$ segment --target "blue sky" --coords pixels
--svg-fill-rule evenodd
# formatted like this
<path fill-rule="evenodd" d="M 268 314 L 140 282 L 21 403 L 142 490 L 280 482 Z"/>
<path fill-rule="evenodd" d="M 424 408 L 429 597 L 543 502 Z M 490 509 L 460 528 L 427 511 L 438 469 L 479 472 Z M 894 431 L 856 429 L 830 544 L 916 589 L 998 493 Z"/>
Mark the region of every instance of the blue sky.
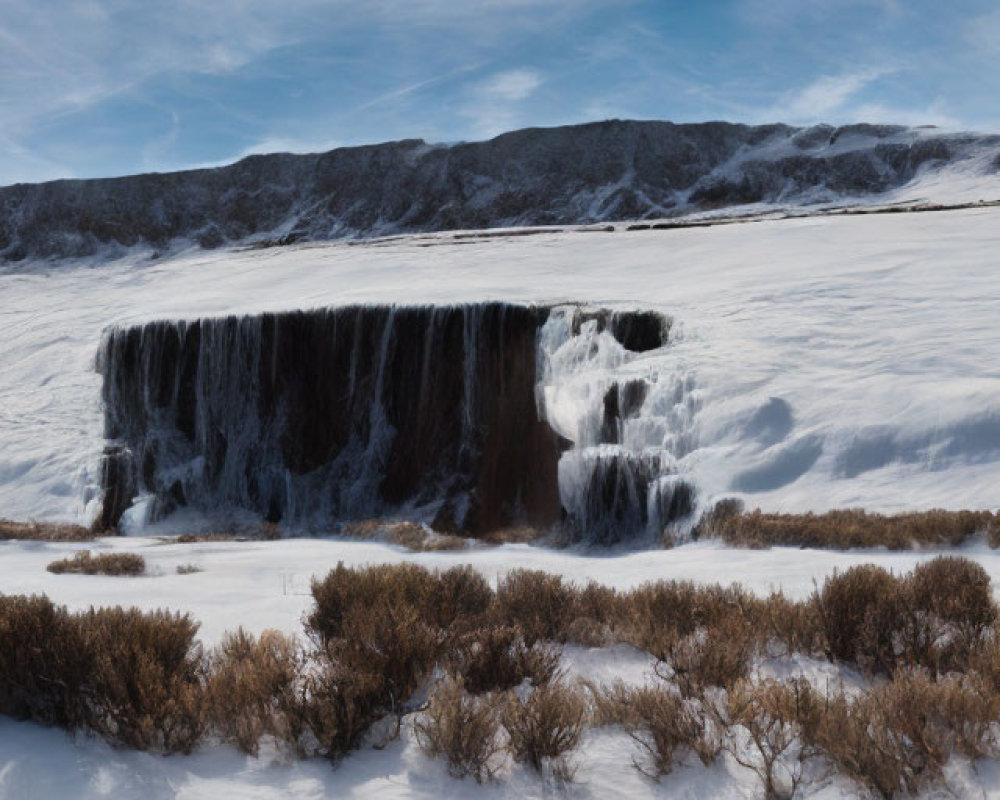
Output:
<path fill-rule="evenodd" d="M 278 151 L 309 152 L 338 146 L 417 137 L 438 143 L 487 138 L 512 128 L 616 118 L 795 123 L 881 121 L 1000 131 L 1000 2 L 996 0 L 628 0 L 280 0 L 147 0 L 0 0 L 0 184 L 65 177 L 88 177 L 221 164 L 251 153 Z"/>

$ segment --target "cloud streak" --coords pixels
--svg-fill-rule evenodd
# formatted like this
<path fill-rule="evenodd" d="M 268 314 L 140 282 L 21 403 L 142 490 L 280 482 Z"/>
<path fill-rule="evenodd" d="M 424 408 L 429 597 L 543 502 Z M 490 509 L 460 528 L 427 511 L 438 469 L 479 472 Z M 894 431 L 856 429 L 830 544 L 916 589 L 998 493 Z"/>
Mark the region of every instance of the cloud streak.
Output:
<path fill-rule="evenodd" d="M 787 95 L 777 108 L 784 112 L 782 118 L 791 121 L 801 121 L 812 122 L 821 121 L 825 115 L 842 110 L 848 101 L 871 84 L 892 71 L 881 69 L 871 69 L 862 71 L 830 76 L 821 77 L 805 87 Z"/>

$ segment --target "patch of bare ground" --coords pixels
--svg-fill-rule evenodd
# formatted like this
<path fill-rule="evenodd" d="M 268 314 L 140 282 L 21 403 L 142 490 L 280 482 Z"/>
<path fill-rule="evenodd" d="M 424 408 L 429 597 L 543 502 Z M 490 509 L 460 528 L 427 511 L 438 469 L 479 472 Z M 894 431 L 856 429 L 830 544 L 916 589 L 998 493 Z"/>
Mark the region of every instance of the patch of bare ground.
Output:
<path fill-rule="evenodd" d="M 0 540 L 18 540 L 83 542 L 94 540 L 97 535 L 92 529 L 76 525 L 66 524 L 35 522 L 17 522 L 0 518 Z"/>
<path fill-rule="evenodd" d="M 886 547 L 891 550 L 904 550 L 919 547 L 942 546 L 957 546 L 977 535 L 984 535 L 992 548 L 1000 546 L 1000 520 L 990 511 L 958 511 L 934 510 L 888 515 L 870 513 L 860 509 L 835 510 L 820 514 L 790 514 L 764 513 L 758 509 L 746 514 L 738 500 L 724 500 L 703 515 L 693 531 L 694 538 L 716 538 L 731 546 L 762 549 L 774 546 L 788 546 L 835 549 Z"/>
<path fill-rule="evenodd" d="M 344 523 L 339 530 L 342 535 L 363 540 L 382 541 L 404 547 L 412 552 L 429 552 L 457 550 L 467 548 L 468 542 L 461 537 L 437 532 L 427 526 L 408 521 L 363 520 Z"/>
<path fill-rule="evenodd" d="M 478 537 L 478 541 L 496 545 L 507 544 L 516 544 L 532 542 L 541 538 L 546 533 L 533 527 L 524 525 L 500 528 L 486 533 Z"/>
<path fill-rule="evenodd" d="M 244 541 L 273 541 L 281 538 L 280 530 L 276 524 L 264 522 L 257 525 L 236 527 L 231 530 L 200 532 L 201 533 L 184 533 L 174 537 L 163 537 L 164 543 L 177 543 L 181 544 Z"/>
<path fill-rule="evenodd" d="M 143 575 L 146 567 L 144 558 L 138 554 L 122 553 L 102 553 L 95 555 L 88 550 L 78 552 L 72 557 L 51 562 L 46 569 L 50 572 L 56 574 L 64 574 L 68 573 L 92 575 L 128 576 Z"/>

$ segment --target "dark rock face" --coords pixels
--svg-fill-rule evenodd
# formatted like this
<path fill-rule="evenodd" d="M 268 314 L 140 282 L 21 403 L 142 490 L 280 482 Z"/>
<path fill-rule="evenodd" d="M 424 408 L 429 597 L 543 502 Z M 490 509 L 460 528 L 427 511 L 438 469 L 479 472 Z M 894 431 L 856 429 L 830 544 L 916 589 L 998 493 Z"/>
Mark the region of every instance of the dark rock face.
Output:
<path fill-rule="evenodd" d="M 99 356 L 108 444 L 103 469 L 104 507 L 98 524 L 111 530 L 139 494 L 150 495 L 152 516 L 162 517 L 185 505 L 204 510 L 248 510 L 269 521 L 325 528 L 339 521 L 401 513 L 435 514 L 434 528 L 477 536 L 517 523 L 545 529 L 565 522 L 573 538 L 600 543 L 622 541 L 691 513 L 691 505 L 665 477 L 657 459 L 624 452 L 604 453 L 595 461 L 553 432 L 538 401 L 541 330 L 552 312 L 550 308 L 488 303 L 459 306 L 365 306 L 183 322 L 159 322 L 107 332 Z M 665 338 L 668 321 L 653 312 L 613 312 L 581 310 L 640 347 L 652 340 L 629 332 L 653 330 Z M 606 424 L 620 432 L 620 423 L 640 410 L 647 385 L 632 380 L 608 391 Z M 561 462 L 569 455 L 586 488 L 585 498 L 561 496 Z"/>
<path fill-rule="evenodd" d="M 622 427 L 623 421 L 636 416 L 644 401 L 647 393 L 647 384 L 641 380 L 632 380 L 622 385 L 616 384 L 609 388 L 605 394 L 603 401 L 603 414 L 601 430 L 601 443 L 612 444 L 619 444 L 622 440 Z"/>
<path fill-rule="evenodd" d="M 134 499 L 137 488 L 135 484 L 135 467 L 131 452 L 126 447 L 113 445 L 105 448 L 101 468 L 101 484 L 104 494 L 101 514 L 97 521 L 97 526 L 102 530 L 112 530 Z"/>
<path fill-rule="evenodd" d="M 205 508 L 221 504 L 250 509 L 271 521 L 351 518 L 445 499 L 454 510 L 456 528 L 474 535 L 519 522 L 545 528 L 561 518 L 556 468 L 563 445 L 540 416 L 535 401 L 536 335 L 548 312 L 532 307 L 489 304 L 451 307 L 359 307 L 177 323 L 161 322 L 108 333 L 99 361 L 104 377 L 106 435 L 135 456 L 135 489 L 152 493 L 160 516 L 186 503 Z M 123 508 L 119 486 L 130 486 L 125 479 L 108 477 L 104 525 L 114 525 Z"/>
<path fill-rule="evenodd" d="M 611 448 L 587 458 L 587 482 L 582 497 L 577 501 L 567 519 L 571 535 L 578 540 L 607 545 L 616 544 L 644 534 L 652 528 L 659 531 L 692 514 L 694 509 L 694 490 L 689 484 L 673 479 L 662 480 L 663 470 L 657 457 Z"/>
<path fill-rule="evenodd" d="M 682 211 L 762 201 L 785 201 L 816 192 L 858 194 L 878 193 L 908 182 L 923 164 L 950 162 L 992 150 L 1000 153 L 1000 137 L 963 134 L 931 134 L 901 127 L 863 125 L 799 129 L 783 125 L 749 126 L 717 122 L 681 125 L 664 122 L 611 121 L 559 128 L 520 130 L 483 142 L 436 148 L 418 140 L 336 150 L 321 154 L 253 156 L 223 168 L 95 180 L 66 180 L 0 188 L 0 262 L 40 257 L 76 257 L 139 245 L 159 249 L 184 240 L 209 248 L 245 241 L 280 243 L 399 232 L 523 225 L 587 223 L 611 219 L 661 217 Z"/>

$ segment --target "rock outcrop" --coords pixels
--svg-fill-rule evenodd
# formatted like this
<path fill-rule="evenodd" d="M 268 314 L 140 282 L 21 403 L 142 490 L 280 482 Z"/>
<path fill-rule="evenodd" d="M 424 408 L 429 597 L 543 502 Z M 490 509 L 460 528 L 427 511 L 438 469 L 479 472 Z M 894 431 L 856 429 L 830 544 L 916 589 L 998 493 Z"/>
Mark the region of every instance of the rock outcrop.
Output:
<path fill-rule="evenodd" d="M 877 194 L 909 182 L 921 168 L 932 169 L 974 157 L 1000 164 L 1000 136 L 952 134 L 893 126 L 856 125 L 839 128 L 821 125 L 803 129 L 780 125 L 750 126 L 718 122 L 678 125 L 665 122 L 611 121 L 557 128 L 519 130 L 482 142 L 435 147 L 418 140 L 340 149 L 316 155 L 254 155 L 228 167 L 95 180 L 65 180 L 0 188 L 0 261 L 108 255 L 133 247 L 161 250 L 192 242 L 208 249 L 234 243 L 277 244 L 351 236 L 505 226 L 589 223 L 613 219 L 659 218 L 693 210 L 762 202 L 832 201 L 840 197 Z"/>
<path fill-rule="evenodd" d="M 496 303 L 457 306 L 364 306 L 191 321 L 159 322 L 108 331 L 99 354 L 108 445 L 105 453 L 103 526 L 111 529 L 138 494 L 150 497 L 152 517 L 162 517 L 181 507 L 247 510 L 269 521 L 325 528 L 338 521 L 400 514 L 432 515 L 436 528 L 476 536 L 521 523 L 545 530 L 565 520 L 576 538 L 603 541 L 627 537 L 661 520 L 649 516 L 650 490 L 663 471 L 645 460 L 637 471 L 629 452 L 597 462 L 585 515 L 562 501 L 558 464 L 573 443 L 560 437 L 548 423 L 538 392 L 539 335 L 550 308 Z M 609 312 L 598 310 L 577 313 L 590 334 L 615 336 L 614 346 L 643 350 L 665 345 L 669 323 L 653 312 Z"/>

